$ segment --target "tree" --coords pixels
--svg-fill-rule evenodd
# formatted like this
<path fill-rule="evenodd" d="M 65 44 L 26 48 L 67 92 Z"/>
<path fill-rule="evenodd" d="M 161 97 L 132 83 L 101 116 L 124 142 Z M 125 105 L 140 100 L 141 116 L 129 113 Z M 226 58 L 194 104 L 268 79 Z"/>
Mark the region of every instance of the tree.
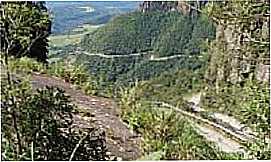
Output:
<path fill-rule="evenodd" d="M 0 31 L 1 39 L 1 53 L 7 56 L 13 56 L 17 57 L 28 56 L 36 59 L 42 62 L 46 62 L 48 50 L 47 49 L 48 43 L 47 39 L 51 31 L 51 22 L 46 7 L 44 6 L 44 2 L 1 2 L 0 5 L 1 16 L 0 21 L 1 27 Z"/>
<path fill-rule="evenodd" d="M 0 30 L 1 48 L 1 57 L 4 56 L 4 60 L 7 77 L 9 88 L 12 89 L 12 81 L 10 75 L 8 61 L 9 56 L 21 57 L 26 56 L 33 57 L 42 62 L 46 62 L 47 56 L 47 45 L 48 47 L 47 38 L 51 29 L 51 22 L 46 8 L 43 2 L 0 2 L 0 10 L 1 14 L 0 21 L 1 26 Z"/>
<path fill-rule="evenodd" d="M 2 160 L 85 160 L 105 160 L 106 156 L 106 148 L 105 133 L 98 128 L 93 127 L 87 128 L 79 128 L 72 125 L 75 121 L 72 115 L 77 113 L 75 105 L 71 103 L 70 97 L 65 95 L 65 91 L 58 88 L 48 87 L 40 89 L 33 93 L 30 84 L 27 80 L 17 80 L 13 87 L 9 88 L 8 84 L 4 78 L 1 82 L 1 113 L 2 123 L 1 132 L 2 130 L 1 138 L 2 140 L 1 145 L 2 151 L 1 149 Z"/>

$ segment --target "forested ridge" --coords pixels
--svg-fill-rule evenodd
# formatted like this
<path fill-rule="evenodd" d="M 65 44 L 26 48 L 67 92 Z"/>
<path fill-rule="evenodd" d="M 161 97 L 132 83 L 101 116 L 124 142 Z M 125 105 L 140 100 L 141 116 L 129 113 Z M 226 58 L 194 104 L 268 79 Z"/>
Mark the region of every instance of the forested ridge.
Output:
<path fill-rule="evenodd" d="M 149 2 L 142 2 L 137 10 L 116 16 L 104 25 L 92 27 L 87 26 L 62 36 L 52 36 L 48 45 L 52 19 L 44 2 L 0 2 L 1 15 L 1 114 L 2 122 L 1 149 L 2 160 L 211 160 L 226 160 L 256 159 L 267 160 L 271 158 L 270 145 L 270 57 L 270 2 L 264 0 L 250 1 L 233 0 L 222 2 L 203 1 Z M 48 48 L 52 54 L 48 54 Z"/>
<path fill-rule="evenodd" d="M 207 39 L 212 40 L 215 35 L 215 31 L 214 27 L 208 19 L 207 17 L 201 16 L 196 16 L 190 17 L 179 12 L 175 11 L 171 12 L 152 11 L 147 13 L 139 12 L 135 12 L 115 17 L 109 23 L 90 34 L 85 36 L 82 42 L 83 48 L 90 52 L 110 54 L 126 54 L 150 51 L 156 56 L 165 56 L 177 54 L 199 54 L 201 49 L 199 44 Z"/>
<path fill-rule="evenodd" d="M 109 59 L 97 57 L 92 57 L 84 55 L 78 58 L 77 62 L 86 62 L 83 60 L 89 60 L 86 63 L 91 74 L 102 74 L 100 75 L 95 75 L 98 77 L 103 76 L 104 80 L 107 84 L 126 85 L 131 82 L 147 80 L 160 75 L 165 72 L 172 71 L 182 68 L 189 70 L 194 70 L 203 67 L 205 63 L 203 59 L 198 59 L 197 57 L 202 56 L 206 49 L 205 44 L 215 38 L 215 27 L 207 17 L 203 15 L 197 15 L 191 16 L 183 14 L 177 11 L 167 12 L 155 11 L 143 12 L 137 11 L 131 13 L 115 17 L 109 23 L 95 31 L 85 36 L 81 42 L 82 48 L 90 53 L 102 53 L 106 55 L 127 55 L 135 53 L 140 53 L 147 52 L 147 55 L 129 58 L 121 58 Z M 170 59 L 167 61 L 151 61 L 151 58 L 161 58 L 176 55 L 181 55 L 185 56 L 177 59 Z M 191 58 L 188 56 L 196 56 Z"/>

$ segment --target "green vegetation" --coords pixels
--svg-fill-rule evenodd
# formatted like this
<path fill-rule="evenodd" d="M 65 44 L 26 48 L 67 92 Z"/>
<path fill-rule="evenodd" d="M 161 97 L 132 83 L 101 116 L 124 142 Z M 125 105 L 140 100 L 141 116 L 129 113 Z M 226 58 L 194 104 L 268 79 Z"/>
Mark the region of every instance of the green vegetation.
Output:
<path fill-rule="evenodd" d="M 65 47 L 65 46 L 78 44 L 80 43 L 83 36 L 96 30 L 99 26 L 94 26 L 86 24 L 84 25 L 81 26 L 83 27 L 79 27 L 74 29 L 70 32 L 66 34 L 60 35 L 54 35 L 49 37 L 49 46 L 53 48 L 59 47 L 57 48 Z"/>
<path fill-rule="evenodd" d="M 144 55 L 124 58 L 116 58 L 110 59 L 97 56 L 90 56 L 82 54 L 76 58 L 76 63 L 80 64 L 84 64 L 89 72 L 98 82 L 104 89 L 108 85 L 114 85 L 117 87 L 121 85 L 125 86 L 136 81 L 147 81 L 167 73 L 170 75 L 172 71 L 173 72 L 180 70 L 184 70 L 192 71 L 202 69 L 205 67 L 206 62 L 206 58 L 196 58 L 198 57 L 191 58 L 183 57 L 171 59 L 164 61 L 151 61 L 148 56 Z M 180 73 L 179 77 L 182 77 Z"/>
<path fill-rule="evenodd" d="M 181 71 L 182 69 L 190 71 L 201 69 L 205 66 L 206 59 L 201 59 L 198 57 L 182 57 L 171 59 L 164 61 L 150 61 L 151 54 L 152 56 L 159 57 L 178 54 L 182 54 L 192 56 L 203 55 L 203 53 L 206 49 L 205 43 L 214 38 L 214 27 L 209 21 L 207 17 L 201 16 L 197 16 L 191 17 L 182 15 L 178 12 L 158 12 L 149 12 L 143 13 L 139 12 L 135 12 L 119 16 L 110 21 L 109 23 L 99 28 L 95 31 L 86 35 L 82 41 L 82 47 L 91 52 L 95 53 L 99 52 L 107 54 L 120 54 L 120 55 L 140 52 L 151 51 L 146 55 L 138 56 L 127 58 L 119 58 L 109 59 L 96 56 L 90 56 L 82 54 L 77 59 L 77 63 L 86 65 L 91 75 L 93 75 L 100 85 L 101 89 L 106 89 L 106 87 L 118 87 L 121 85 L 127 85 L 136 81 L 147 81 L 167 73 L 172 72 Z"/>
<path fill-rule="evenodd" d="M 19 77 L 11 77 L 13 71 L 23 74 L 35 71 L 46 72 L 55 75 L 60 75 L 68 81 L 81 86 L 85 86 L 87 91 L 89 88 L 89 77 L 84 73 L 82 73 L 82 67 L 77 66 L 70 68 L 62 66 L 62 68 L 58 65 L 50 65 L 49 70 L 43 64 L 31 59 L 21 57 L 26 56 L 35 57 L 38 61 L 47 62 L 47 37 L 50 31 L 50 22 L 47 11 L 42 2 L 1 2 L 0 10 L 4 13 L 1 17 L 1 25 L 3 25 L 3 31 L 1 27 L 1 64 L 1 70 L 1 95 L 1 116 L 2 122 L 1 133 L 1 160 L 72 160 L 105 160 L 106 156 L 105 138 L 103 134 L 97 134 L 101 138 L 96 139 L 92 139 L 93 135 L 98 133 L 96 128 L 84 130 L 79 128 L 75 129 L 71 127 L 74 121 L 73 114 L 76 113 L 75 107 L 71 102 L 68 96 L 65 95 L 63 90 L 56 88 L 47 87 L 44 89 L 35 90 L 30 88 L 30 83 Z M 11 55 L 19 58 L 11 59 Z"/>
<path fill-rule="evenodd" d="M 196 132 L 192 125 L 187 119 L 182 116 L 178 115 L 174 112 L 162 109 L 149 104 L 146 100 L 142 99 L 140 94 L 146 90 L 141 88 L 140 84 L 136 84 L 135 86 L 122 90 L 121 102 L 122 113 L 122 117 L 129 125 L 132 129 L 142 134 L 143 140 L 143 146 L 142 148 L 143 152 L 146 156 L 144 159 L 148 157 L 148 160 L 152 159 L 153 160 L 181 160 L 198 159 L 202 160 L 207 159 L 242 159 L 241 155 L 235 154 L 229 154 L 222 152 L 211 143 L 206 141 L 205 139 Z"/>
<path fill-rule="evenodd" d="M 96 53 L 94 52 L 109 54 L 127 54 L 148 51 L 153 51 L 154 54 L 158 56 L 166 56 L 180 53 L 183 54 L 198 54 L 202 49 L 199 48 L 200 43 L 204 40 L 209 39 L 213 39 L 215 30 L 213 25 L 209 22 L 207 18 L 203 16 L 197 17 L 191 17 L 185 16 L 177 12 L 148 12 L 144 13 L 140 12 L 135 12 L 119 16 L 110 21 L 109 23 L 90 34 L 86 35 L 81 45 L 90 52 Z M 193 40 L 197 39 L 197 41 Z"/>
<path fill-rule="evenodd" d="M 116 17 L 107 24 L 95 30 L 89 26 L 74 30 L 71 35 L 55 36 L 50 38 L 52 50 L 66 50 L 50 57 L 58 56 L 61 60 L 46 65 L 29 58 L 21 57 L 32 47 L 32 43 L 38 36 L 29 36 L 37 26 L 44 30 L 50 24 L 46 10 L 41 9 L 44 3 L 25 2 L 19 3 L 3 3 L 5 13 L 0 22 L 11 24 L 9 16 L 13 17 L 16 23 L 22 23 L 17 14 L 24 13 L 23 17 L 29 16 L 34 24 L 23 22 L 18 28 L 8 25 L 1 34 L 1 39 L 8 38 L 1 50 L 1 57 L 4 63 L 4 70 L 1 77 L 1 101 L 3 124 L 2 129 L 2 150 L 3 160 L 106 160 L 104 135 L 97 135 L 102 138 L 95 142 L 91 141 L 92 130 L 70 129 L 74 120 L 72 115 L 77 113 L 75 107 L 61 89 L 48 87 L 36 91 L 30 88 L 30 83 L 16 79 L 12 80 L 10 76 L 14 74 L 30 74 L 34 72 L 42 73 L 46 75 L 59 77 L 83 90 L 86 94 L 110 97 L 118 101 L 121 109 L 121 116 L 131 129 L 142 136 L 142 151 L 144 155 L 141 159 L 154 160 L 229 159 L 270 159 L 270 118 L 270 88 L 264 79 L 257 77 L 261 73 L 260 66 L 269 64 L 269 48 L 268 15 L 269 7 L 267 2 L 252 3 L 239 1 L 210 3 L 207 8 L 200 8 L 201 14 L 184 15 L 177 11 L 163 12 L 156 11 L 142 12 L 135 12 Z M 242 144 L 249 155 L 241 154 L 226 153 L 217 148 L 214 143 L 208 141 L 196 131 L 193 121 L 160 105 L 154 105 L 153 101 L 165 102 L 178 107 L 182 110 L 190 111 L 192 109 L 184 98 L 197 92 L 202 92 L 201 108 L 211 112 L 220 112 L 233 116 L 257 133 L 257 139 Z M 109 55 L 123 55 L 141 52 L 149 52 L 145 55 L 128 57 L 106 58 L 81 54 L 71 55 L 66 54 L 74 51 L 79 42 L 82 47 L 93 53 L 103 53 Z M 153 55 L 156 59 L 180 54 L 187 56 L 162 60 L 151 59 Z M 9 57 L 14 54 L 13 47 L 23 51 L 16 53 L 22 58 Z M 47 45 L 43 42 L 34 48 L 46 49 Z M 215 28 L 211 20 L 217 23 L 217 37 L 214 41 Z M 39 61 L 44 61 L 45 55 L 38 54 Z M 208 112 L 200 114 L 194 113 L 208 119 Z M 81 140 L 81 143 L 74 155 L 74 149 Z"/>
<path fill-rule="evenodd" d="M 6 55 L 11 56 L 20 57 L 27 56 L 35 58 L 40 61 L 46 62 L 48 49 L 47 51 L 48 42 L 47 41 L 47 37 L 49 36 L 51 24 L 47 10 L 43 2 L 1 2 L 0 10 L 2 14 L 0 19 L 1 27 L 0 33 L 1 37 L 1 53 L 5 53 Z"/>
<path fill-rule="evenodd" d="M 49 60 L 50 62 L 54 62 L 57 60 L 63 60 L 66 56 L 70 57 L 69 56 L 76 51 L 76 46 L 77 48 L 79 44 L 85 35 L 94 31 L 102 25 L 95 25 L 97 26 L 86 24 L 76 28 L 69 32 L 62 35 L 51 35 L 49 38 Z"/>
<path fill-rule="evenodd" d="M 162 101 L 173 104 L 174 105 L 182 104 L 183 101 L 184 103 L 183 97 L 184 97 L 189 94 L 198 92 L 202 88 L 203 76 L 203 69 L 193 70 L 195 71 L 183 69 L 181 70 L 177 70 L 170 73 L 165 72 L 158 76 L 148 81 L 142 82 L 145 83 L 141 86 L 138 86 L 143 89 L 140 98 L 143 98 L 155 101 Z"/>
<path fill-rule="evenodd" d="M 145 77 L 142 83 L 141 88 L 145 90 L 144 93 L 140 94 L 141 98 L 166 101 L 175 104 L 181 101 L 183 96 L 200 90 L 203 77 L 204 68 L 197 68 L 193 70 L 177 68 L 175 69 L 168 63 L 157 63 L 156 73 L 151 75 L 142 71 L 136 71 L 138 75 L 129 73 L 136 69 L 130 67 L 127 71 L 120 69 L 119 71 L 125 73 L 118 74 L 117 65 L 120 65 L 120 62 L 125 60 L 121 59 L 110 67 L 111 66 L 102 66 L 109 69 L 99 69 L 90 73 L 87 67 L 81 64 L 65 62 L 56 62 L 47 67 L 36 61 L 26 57 L 18 59 L 9 59 L 9 68 L 12 72 L 19 73 L 29 73 L 36 72 L 58 77 L 63 79 L 67 82 L 71 83 L 83 90 L 86 94 L 110 97 L 119 97 L 119 88 L 130 85 L 132 83 L 140 80 L 140 76 Z M 168 73 L 166 69 L 171 69 L 173 73 Z M 93 67 L 98 68 L 100 66 L 94 64 Z M 143 69 L 148 70 L 149 66 Z M 157 71 L 159 67 L 162 71 Z M 109 62 L 106 61 L 104 65 Z M 127 61 L 131 61 L 129 58 Z M 132 77 L 127 77 L 127 75 Z M 106 72 L 108 73 L 101 73 Z"/>
<path fill-rule="evenodd" d="M 172 74 L 177 80 L 171 79 L 167 75 L 168 81 L 162 87 L 168 85 L 172 91 L 167 92 L 166 89 L 159 91 L 156 89 L 150 90 L 146 88 L 144 84 L 125 89 L 121 91 L 122 93 L 120 105 L 122 109 L 122 117 L 134 130 L 143 135 L 144 140 L 142 150 L 146 156 L 149 154 L 154 153 L 158 154 L 156 159 L 233 159 L 237 159 L 241 158 L 240 155 L 227 154 L 220 151 L 211 143 L 207 142 L 203 137 L 199 136 L 190 123 L 186 121 L 183 117 L 176 115 L 175 113 L 157 110 L 157 108 L 146 103 L 144 100 L 150 99 L 151 95 L 155 99 L 168 100 L 167 95 L 162 93 L 167 93 L 170 98 L 175 96 L 170 93 L 177 89 L 175 86 L 184 86 L 180 89 L 180 93 L 186 92 L 186 86 L 197 80 L 193 81 L 193 74 L 191 72 L 187 72 L 183 77 L 184 80 L 191 77 L 192 81 L 185 84 L 180 79 L 178 83 L 178 75 Z M 78 68 L 74 68 L 73 72 L 67 70 L 63 64 L 59 64 L 56 66 L 51 65 L 49 69 L 44 69 L 43 65 L 27 58 L 23 58 L 19 59 L 10 60 L 10 69 L 18 73 L 20 69 L 24 69 L 24 72 L 29 72 L 38 71 L 52 75 L 61 77 L 68 76 L 74 76 L 70 74 L 76 73 Z M 84 80 L 80 73 L 75 77 L 68 77 L 66 81 L 71 81 L 71 83 L 78 83 L 75 81 Z M 67 154 L 58 158 L 54 157 L 47 158 L 52 160 L 67 159 L 70 152 L 67 149 Z M 156 82 L 158 83 L 164 78 L 161 74 L 161 77 L 153 80 L 149 85 L 154 87 Z M 184 72 L 175 72 L 178 74 L 182 74 Z M 23 158 L 28 159 L 28 155 Z M 174 99 L 172 103 L 177 102 Z M 79 78 L 75 80 L 71 78 Z M 145 93 L 149 91 L 149 95 Z M 136 94 L 137 98 L 133 98 Z M 181 101 L 178 105 L 182 105 Z M 177 93 L 176 96 L 180 98 Z M 70 147 L 75 146 L 71 144 Z M 78 155 L 80 159 L 83 158 Z M 62 148 L 62 145 L 58 146 Z"/>
<path fill-rule="evenodd" d="M 48 87 L 40 89 L 33 93 L 29 82 L 25 81 L 12 81 L 12 85 L 6 81 L 8 80 L 1 78 L 1 107 L 2 119 L 1 136 L 2 140 L 1 147 L 2 160 L 68 160 L 71 158 L 74 160 L 105 160 L 105 138 L 97 139 L 94 141 L 91 139 L 93 132 L 97 131 L 95 128 L 92 130 L 81 130 L 69 129 L 74 121 L 72 113 L 75 113 L 75 106 L 71 102 L 68 96 L 67 97 L 61 89 Z M 82 143 L 75 154 L 71 156 L 74 149 L 81 139 L 83 139 Z M 83 135 L 88 137 L 84 139 Z M 82 131 L 86 134 L 79 133 Z M 80 154 L 84 151 L 84 155 Z"/>
<path fill-rule="evenodd" d="M 68 45 L 72 45 L 77 44 L 81 41 L 82 34 L 75 34 L 73 35 L 58 35 L 49 37 L 50 45 L 50 46 L 54 48 L 55 47 L 64 47 Z"/>
<path fill-rule="evenodd" d="M 34 60 L 29 58 L 24 57 L 19 59 L 14 59 L 10 58 L 9 63 L 9 68 L 12 72 L 30 74 L 28 73 L 36 72 L 58 77 L 64 79 L 65 81 L 75 85 L 76 86 L 81 89 L 87 94 L 97 95 L 98 91 L 97 90 L 97 83 L 88 73 L 83 65 L 71 64 L 72 63 L 57 62 L 47 67 L 44 65 Z"/>
<path fill-rule="evenodd" d="M 220 23 L 220 33 L 217 40 L 212 43 L 209 48 L 209 53 L 212 53 L 208 67 L 206 72 L 205 85 L 206 94 L 202 101 L 202 105 L 206 109 L 223 112 L 231 115 L 239 119 L 245 124 L 251 128 L 257 133 L 259 140 L 253 143 L 249 143 L 249 148 L 251 155 L 258 159 L 270 159 L 270 145 L 267 141 L 270 137 L 270 88 L 268 84 L 269 80 L 265 78 L 257 77 L 261 74 L 266 73 L 258 67 L 265 66 L 269 68 L 270 62 L 269 53 L 270 42 L 269 37 L 271 33 L 267 32 L 270 28 L 268 24 L 270 23 L 269 16 L 270 7 L 268 2 L 264 1 L 259 2 L 253 1 L 241 1 L 238 0 L 227 3 L 216 3 L 210 6 L 206 9 L 206 13 L 216 21 Z"/>

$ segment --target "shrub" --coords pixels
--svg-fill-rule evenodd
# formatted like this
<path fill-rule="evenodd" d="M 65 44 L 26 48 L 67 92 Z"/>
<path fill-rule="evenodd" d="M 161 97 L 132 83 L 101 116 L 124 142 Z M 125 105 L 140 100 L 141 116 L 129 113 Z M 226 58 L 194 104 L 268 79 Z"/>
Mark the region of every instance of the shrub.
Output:
<path fill-rule="evenodd" d="M 45 65 L 34 60 L 26 57 L 21 57 L 23 58 L 16 58 L 18 59 L 10 58 L 9 59 L 9 66 L 10 70 L 14 72 L 29 73 L 35 72 L 42 73 L 62 78 L 67 82 L 68 82 L 75 85 L 79 88 L 83 90 L 86 94 L 97 94 L 97 87 L 98 85 L 91 75 L 89 75 L 86 69 L 83 65 L 79 65 L 75 64 L 60 62 L 53 63 L 46 66 Z"/>
<path fill-rule="evenodd" d="M 2 160 L 68 160 L 71 158 L 74 160 L 105 160 L 106 154 L 105 136 L 104 132 L 98 132 L 96 128 L 85 129 L 83 130 L 79 128 L 76 129 L 71 126 L 74 121 L 72 113 L 76 113 L 75 107 L 71 102 L 69 97 L 65 95 L 63 90 L 57 88 L 47 87 L 43 89 L 39 89 L 36 93 L 32 93 L 29 83 L 26 81 L 13 81 L 11 85 L 4 80 L 1 85 L 1 93 L 2 125 L 1 129 L 2 133 Z"/>
<path fill-rule="evenodd" d="M 122 96 L 120 101 L 120 105 L 122 109 L 122 116 L 123 120 L 129 124 L 130 128 L 136 131 L 142 135 L 143 139 L 142 149 L 145 156 L 143 159 L 149 158 L 151 155 L 155 156 L 155 160 L 177 160 L 200 159 L 240 159 L 242 156 L 235 154 L 228 154 L 221 151 L 216 148 L 213 143 L 209 142 L 197 133 L 189 121 L 174 112 L 157 107 L 152 105 L 144 99 L 140 99 L 140 95 L 143 90 L 139 88 L 141 84 L 137 84 L 129 90 L 129 88 L 122 90 Z"/>
<path fill-rule="evenodd" d="M 10 58 L 9 63 L 10 70 L 16 72 L 22 72 L 26 73 L 37 72 L 44 73 L 46 70 L 46 68 L 44 64 L 40 63 L 33 59 L 25 57 L 23 57 L 18 59 Z"/>
<path fill-rule="evenodd" d="M 270 92 L 269 85 L 258 81 L 248 80 L 244 80 L 244 85 L 235 85 L 224 83 L 217 89 L 214 87 L 208 87 L 207 91 L 202 101 L 202 105 L 204 109 L 219 112 L 225 113 L 233 116 L 238 119 L 247 126 L 252 129 L 252 131 L 257 133 L 258 141 L 248 142 L 246 148 L 252 157 L 258 159 L 270 159 L 270 146 L 266 139 L 269 138 L 270 140 Z"/>

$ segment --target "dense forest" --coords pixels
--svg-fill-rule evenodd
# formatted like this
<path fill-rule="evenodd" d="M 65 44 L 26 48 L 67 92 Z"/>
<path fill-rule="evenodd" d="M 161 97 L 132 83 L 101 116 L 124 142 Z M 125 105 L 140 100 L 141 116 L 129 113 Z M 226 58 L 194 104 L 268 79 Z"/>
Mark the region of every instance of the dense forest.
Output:
<path fill-rule="evenodd" d="M 166 61 L 153 61 L 149 59 L 149 56 L 142 56 L 123 58 L 116 58 L 112 59 L 102 58 L 95 56 L 82 55 L 75 60 L 77 64 L 84 63 L 87 70 L 97 81 L 97 86 L 105 93 L 106 93 L 108 85 L 111 87 L 115 87 L 114 90 L 110 88 L 110 91 L 114 91 L 121 86 L 127 86 L 134 83 L 138 81 L 147 81 L 159 77 L 163 78 L 162 76 L 170 71 L 172 72 L 180 70 L 188 72 L 195 71 L 201 71 L 206 68 L 206 58 L 197 58 L 199 57 L 186 58 L 170 59 Z M 197 73 L 197 77 L 202 78 L 204 73 Z M 192 78 L 185 78 L 188 80 L 193 79 Z"/>
<path fill-rule="evenodd" d="M 184 1 L 168 2 L 141 2 L 136 10 L 109 18 L 117 13 L 112 12 L 108 18 L 103 10 L 102 3 L 95 2 L 100 8 L 104 25 L 96 27 L 87 26 L 74 29 L 73 33 L 65 33 L 63 27 L 63 35 L 50 35 L 55 22 L 45 2 L 0 2 L 1 18 L 1 125 L 1 160 L 136 160 L 229 160 L 256 159 L 267 160 L 271 158 L 270 111 L 270 26 L 270 2 L 265 0 L 255 1 L 232 0 L 223 2 L 202 1 L 188 2 Z M 81 24 L 83 20 L 74 18 L 71 22 Z M 99 15 L 91 20 L 100 23 Z M 71 2 L 66 2 L 69 6 L 73 6 Z M 133 9 L 133 4 L 127 6 Z M 48 55 L 48 49 L 53 54 Z M 72 24 L 67 28 L 74 28 Z M 82 14 L 69 15 L 74 16 Z"/>
<path fill-rule="evenodd" d="M 76 60 L 79 62 L 85 62 L 91 74 L 95 75 L 98 77 L 103 76 L 104 80 L 107 84 L 126 85 L 129 83 L 142 80 L 147 80 L 160 75 L 165 72 L 181 69 L 194 70 L 203 67 L 205 63 L 204 59 L 197 58 L 206 51 L 206 46 L 203 45 L 215 38 L 215 30 L 214 25 L 210 22 L 206 16 L 202 15 L 188 16 L 176 11 L 170 12 L 151 11 L 145 13 L 139 12 L 135 12 L 115 17 L 109 23 L 95 31 L 85 36 L 81 42 L 82 48 L 91 53 L 103 53 L 109 55 L 127 55 L 135 53 L 149 52 L 146 57 L 145 55 L 127 58 L 119 58 L 109 59 L 83 55 Z M 152 61 L 151 58 L 157 58 L 170 56 L 174 55 L 182 55 L 182 57 L 175 59 L 170 59 L 167 61 Z"/>
<path fill-rule="evenodd" d="M 153 52 L 155 56 L 167 56 L 177 54 L 199 54 L 200 50 L 200 44 L 207 39 L 212 40 L 215 35 L 215 29 L 207 17 L 201 16 L 196 16 L 190 17 L 182 14 L 176 11 L 172 12 L 164 12 L 154 11 L 145 13 L 139 12 L 134 12 L 116 17 L 107 24 L 91 34 L 86 36 L 82 42 L 82 46 L 87 50 L 91 52 L 110 54 L 128 54 L 149 51 Z"/>

